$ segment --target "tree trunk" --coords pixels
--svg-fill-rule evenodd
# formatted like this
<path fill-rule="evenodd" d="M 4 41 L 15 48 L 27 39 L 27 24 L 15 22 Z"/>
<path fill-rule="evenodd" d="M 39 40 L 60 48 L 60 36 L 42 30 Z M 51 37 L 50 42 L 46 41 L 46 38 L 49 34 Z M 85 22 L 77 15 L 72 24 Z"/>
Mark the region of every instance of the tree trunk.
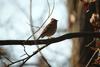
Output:
<path fill-rule="evenodd" d="M 89 7 L 90 11 L 84 12 L 84 10 L 83 6 L 84 6 L 82 2 L 79 0 L 67 0 L 67 6 L 69 14 L 68 13 L 69 17 L 69 30 L 72 32 L 84 32 L 82 31 L 87 32 L 94 32 L 94 29 L 91 23 L 90 24 L 90 19 L 92 15 L 92 14 L 96 12 L 96 5 L 95 6 L 93 1 L 93 4 L 92 2 L 90 3 L 91 7 Z M 91 42 L 95 39 L 94 38 L 90 36 L 82 38 L 74 38 L 73 41 L 72 56 L 71 61 L 72 61 L 71 63 L 72 67 L 85 67 L 88 63 L 90 59 L 94 53 L 96 51 L 94 51 L 90 48 L 89 47 L 91 47 L 95 48 L 96 47 L 95 44 L 96 42 L 95 41 L 88 47 L 87 47 L 86 46 Z M 100 12 L 100 8 L 100 4 L 99 4 L 98 3 L 97 6 L 99 5 L 99 7 L 97 10 L 99 14 Z M 91 64 L 87 67 L 94 67 L 96 66 Z M 74 22 L 72 18 L 75 17 L 74 18 Z M 100 3 L 100 2 L 100 0 L 96 0 L 99 1 L 99 3 Z M 73 14 L 73 17 L 72 16 Z M 100 17 L 99 18 L 100 20 Z"/>

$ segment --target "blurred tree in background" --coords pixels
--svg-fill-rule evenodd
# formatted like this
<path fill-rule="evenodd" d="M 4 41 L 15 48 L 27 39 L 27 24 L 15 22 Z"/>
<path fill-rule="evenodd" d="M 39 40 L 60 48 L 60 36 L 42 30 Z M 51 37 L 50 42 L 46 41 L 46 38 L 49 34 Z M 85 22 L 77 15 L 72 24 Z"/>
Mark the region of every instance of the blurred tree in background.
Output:
<path fill-rule="evenodd" d="M 99 32 L 100 16 L 99 18 L 100 14 L 100 8 L 97 7 L 100 7 L 100 0 L 69 0 L 67 1 L 69 16 L 69 30 L 72 32 Z M 100 52 L 99 47 L 100 45 L 99 44 L 100 40 L 99 42 L 98 38 L 95 38 L 91 36 L 88 36 L 88 37 L 73 39 L 72 57 L 72 67 L 99 67 L 100 65 L 99 50 Z M 94 15 L 95 13 L 95 17 Z"/>

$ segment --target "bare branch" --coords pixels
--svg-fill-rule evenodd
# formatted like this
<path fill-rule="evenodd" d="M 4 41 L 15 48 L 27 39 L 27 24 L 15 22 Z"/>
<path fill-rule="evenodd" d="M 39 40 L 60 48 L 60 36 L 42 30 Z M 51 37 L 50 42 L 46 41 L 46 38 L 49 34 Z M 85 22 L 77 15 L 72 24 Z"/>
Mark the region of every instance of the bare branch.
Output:
<path fill-rule="evenodd" d="M 34 53 L 25 58 L 19 60 L 11 63 L 11 64 L 8 65 L 8 67 L 12 65 L 20 62 L 23 61 L 21 65 L 19 66 L 21 67 L 32 57 L 40 51 L 50 45 L 48 44 L 40 48 L 34 52 L 32 52 Z"/>
<path fill-rule="evenodd" d="M 14 44 L 19 45 L 24 43 L 24 45 L 35 45 L 38 44 L 36 45 L 45 44 L 50 44 L 62 41 L 68 39 L 82 37 L 89 37 L 87 36 L 91 37 L 89 36 L 94 37 L 100 37 L 100 32 L 78 32 L 74 33 L 68 33 L 63 35 L 59 37 L 48 39 L 34 40 L 26 40 L 28 41 L 24 40 L 0 40 L 0 45 L 16 45 Z M 35 44 L 35 43 L 36 43 L 37 44 Z"/>

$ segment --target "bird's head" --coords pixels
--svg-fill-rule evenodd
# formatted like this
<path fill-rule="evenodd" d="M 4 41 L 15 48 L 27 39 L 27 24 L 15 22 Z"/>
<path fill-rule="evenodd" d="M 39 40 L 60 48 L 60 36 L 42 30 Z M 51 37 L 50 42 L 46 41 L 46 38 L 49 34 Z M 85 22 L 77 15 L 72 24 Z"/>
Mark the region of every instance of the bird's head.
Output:
<path fill-rule="evenodd" d="M 52 17 L 51 22 L 56 23 L 57 23 L 58 19 L 57 21 L 54 17 L 53 19 Z"/>

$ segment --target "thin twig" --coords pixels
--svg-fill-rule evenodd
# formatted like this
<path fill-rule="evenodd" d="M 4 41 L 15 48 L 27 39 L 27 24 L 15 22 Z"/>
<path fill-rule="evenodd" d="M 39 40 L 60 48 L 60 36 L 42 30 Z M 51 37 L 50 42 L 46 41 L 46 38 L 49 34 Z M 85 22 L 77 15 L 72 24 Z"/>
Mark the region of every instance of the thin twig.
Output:
<path fill-rule="evenodd" d="M 47 2 L 49 10 L 49 14 L 48 17 L 50 14 L 50 5 L 48 0 L 47 1 Z"/>
<path fill-rule="evenodd" d="M 34 30 L 32 22 L 32 0 L 30 0 L 30 13 L 29 17 L 30 25 L 32 33 L 33 37 L 34 36 L 33 32 L 34 34 Z M 24 45 L 23 44 L 25 54 L 28 56 L 29 56 L 26 50 Z M 23 60 L 23 62 L 22 65 L 24 62 Z M 29 38 L 28 37 L 28 39 L 29 39 Z"/>
<path fill-rule="evenodd" d="M 99 47 L 94 53 L 90 59 L 85 67 L 88 67 L 91 62 L 96 54 L 99 50 Z"/>
<path fill-rule="evenodd" d="M 24 45 L 21 45 L 24 47 L 24 51 L 27 56 L 29 56 L 29 54 L 28 54 Z"/>
<path fill-rule="evenodd" d="M 85 47 L 89 47 L 93 42 L 95 42 L 96 39 L 94 38 L 90 43 L 85 46 Z"/>
<path fill-rule="evenodd" d="M 29 59 L 40 51 L 46 47 L 50 45 L 48 44 L 44 46 L 35 51 L 35 52 L 27 57 L 16 61 L 11 63 L 11 64 L 8 65 L 8 67 L 19 62 L 23 61 L 23 63 L 27 62 L 25 61 Z"/>
<path fill-rule="evenodd" d="M 4 58 L 8 60 L 8 61 L 12 63 L 12 62 L 8 57 L 4 56 L 3 55 Z"/>
<path fill-rule="evenodd" d="M 26 58 L 25 61 L 19 66 L 21 67 L 33 56 L 43 49 L 44 48 L 48 46 L 50 46 L 48 45 L 50 44 L 46 45 L 40 48 L 31 55 Z"/>
<path fill-rule="evenodd" d="M 48 62 L 46 58 L 44 56 L 40 50 L 39 52 L 42 58 L 48 66 L 48 67 L 52 67 L 51 66 Z M 38 47 L 40 46 L 36 45 L 38 49 L 40 48 Z"/>
<path fill-rule="evenodd" d="M 32 27 L 32 0 L 30 0 L 30 13 L 29 18 L 31 30 L 33 32 L 34 31 Z M 26 50 L 24 45 L 22 45 L 24 47 L 24 51 L 27 56 L 29 56 Z M 29 36 L 28 40 L 30 38 Z M 26 42 L 22 43 L 24 44 Z M 32 35 L 34 35 L 33 33 Z M 26 41 L 27 41 L 27 40 L 26 39 Z"/>

